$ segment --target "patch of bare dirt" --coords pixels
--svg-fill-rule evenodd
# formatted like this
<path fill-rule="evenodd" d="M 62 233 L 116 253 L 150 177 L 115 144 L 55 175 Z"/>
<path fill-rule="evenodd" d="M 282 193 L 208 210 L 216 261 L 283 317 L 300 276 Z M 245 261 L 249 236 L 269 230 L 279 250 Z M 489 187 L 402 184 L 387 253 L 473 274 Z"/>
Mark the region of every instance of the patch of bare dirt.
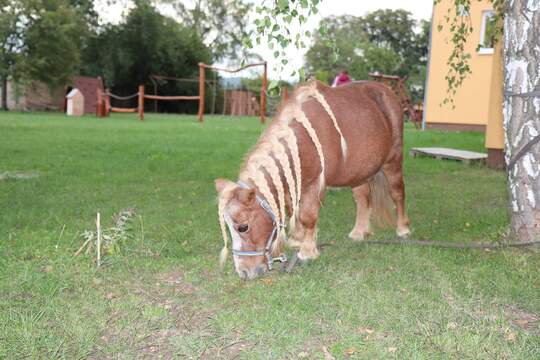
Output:
<path fill-rule="evenodd" d="M 233 329 L 226 333 L 214 328 L 211 321 L 217 309 L 200 308 L 208 299 L 206 294 L 200 293 L 199 289 L 187 280 L 184 272 L 178 268 L 155 275 L 151 278 L 136 278 L 125 285 L 128 293 L 136 295 L 140 300 L 137 306 L 139 315 L 134 319 L 128 319 L 134 313 L 117 310 L 111 312 L 106 328 L 101 335 L 97 348 L 89 358 L 94 359 L 105 359 L 121 357 L 128 354 L 117 353 L 107 354 L 107 348 L 112 352 L 117 348 L 134 352 L 136 358 L 149 359 L 191 358 L 204 359 L 234 359 L 239 357 L 241 353 L 256 345 L 243 340 L 242 329 Z M 166 310 L 166 319 L 161 315 L 156 321 L 143 316 L 143 311 L 149 308 Z M 116 289 L 114 293 L 106 294 L 106 299 L 121 304 L 123 299 Z"/>
<path fill-rule="evenodd" d="M 221 339 L 220 344 L 216 344 L 205 349 L 199 354 L 198 359 L 237 359 L 242 352 L 254 346 L 253 344 L 237 338 L 235 339 L 226 339 L 229 341 L 222 341 L 225 339 Z"/>
<path fill-rule="evenodd" d="M 504 311 L 506 316 L 513 325 L 520 328 L 529 333 L 540 337 L 540 316 L 537 315 L 512 306 L 507 306 Z"/>
<path fill-rule="evenodd" d="M 168 272 L 159 275 L 158 279 L 167 286 L 172 287 L 176 295 L 178 293 L 183 294 L 191 294 L 195 293 L 198 289 L 191 284 L 185 281 L 184 276 L 184 272 L 180 270 L 176 270 Z"/>
<path fill-rule="evenodd" d="M 125 344 L 129 344 L 131 349 L 136 351 L 136 358 L 150 359 L 168 359 L 177 357 L 176 350 L 170 339 L 185 336 L 205 336 L 205 331 L 212 316 L 211 311 L 199 311 L 193 306 L 198 300 L 198 289 L 186 279 L 182 270 L 176 269 L 155 275 L 151 278 L 135 278 L 131 281 L 124 283 L 124 290 L 113 289 L 114 292 L 107 293 L 105 298 L 113 303 L 122 304 L 124 296 L 128 294 L 137 295 L 138 300 L 135 320 L 133 312 L 122 311 L 120 306 L 110 314 L 106 327 L 102 333 L 97 348 L 89 358 L 100 359 L 116 358 L 123 354 L 108 354 L 106 349 L 126 348 Z M 144 309 L 162 309 L 167 315 L 164 320 L 162 315 L 155 319 L 143 315 Z"/>
<path fill-rule="evenodd" d="M 137 358 L 149 359 L 158 358 L 167 359 L 174 358 L 174 352 L 169 343 L 170 337 L 179 336 L 188 332 L 186 330 L 174 329 L 159 329 L 152 332 L 149 336 L 144 339 L 142 346 L 138 347 L 137 352 Z"/>

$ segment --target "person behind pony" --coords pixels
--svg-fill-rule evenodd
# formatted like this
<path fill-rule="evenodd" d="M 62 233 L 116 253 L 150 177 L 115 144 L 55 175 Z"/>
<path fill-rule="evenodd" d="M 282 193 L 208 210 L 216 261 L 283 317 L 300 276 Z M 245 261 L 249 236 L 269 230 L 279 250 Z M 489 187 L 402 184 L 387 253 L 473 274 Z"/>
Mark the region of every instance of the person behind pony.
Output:
<path fill-rule="evenodd" d="M 347 70 L 342 70 L 335 78 L 333 82 L 332 87 L 334 87 L 346 84 L 352 82 L 352 81 L 349 76 Z"/>

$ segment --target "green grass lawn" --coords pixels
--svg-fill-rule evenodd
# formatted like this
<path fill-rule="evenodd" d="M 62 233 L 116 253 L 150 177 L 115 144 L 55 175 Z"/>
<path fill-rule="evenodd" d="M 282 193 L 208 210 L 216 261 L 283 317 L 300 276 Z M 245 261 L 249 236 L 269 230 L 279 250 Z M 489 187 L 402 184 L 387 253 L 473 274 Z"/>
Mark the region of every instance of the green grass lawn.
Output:
<path fill-rule="evenodd" d="M 319 229 L 319 242 L 336 244 L 323 249 L 320 259 L 287 274 L 277 272 L 252 282 L 242 282 L 233 271 L 230 260 L 222 274 L 216 262 L 221 244 L 213 181 L 217 176 L 235 179 L 244 154 L 254 144 L 262 129 L 255 118 L 231 118 L 207 117 L 203 126 L 192 116 L 147 115 L 143 124 L 132 115 L 114 116 L 110 119 L 70 118 L 57 114 L 0 113 L 0 174 L 6 171 L 37 172 L 38 178 L 0 180 L 0 358 L 173 358 L 318 359 L 341 358 L 458 359 L 540 359 L 540 314 L 539 253 L 525 250 L 490 251 L 369 245 L 350 241 L 347 236 L 354 223 L 355 206 L 349 190 L 329 191 L 322 212 Z M 414 239 L 493 242 L 503 237 L 508 227 L 507 200 L 504 174 L 481 167 L 424 158 L 405 159 L 407 203 Z M 96 211 L 101 211 L 104 227 L 112 226 L 111 215 L 132 206 L 137 209 L 127 238 L 119 244 L 120 252 L 106 256 L 102 268 L 96 269 L 93 254 L 73 255 L 83 242 L 82 232 L 94 228 Z M 406 150 L 412 146 L 442 146 L 483 151 L 483 135 L 471 133 L 422 132 L 406 128 Z M 374 239 L 389 238 L 391 231 L 375 233 Z"/>

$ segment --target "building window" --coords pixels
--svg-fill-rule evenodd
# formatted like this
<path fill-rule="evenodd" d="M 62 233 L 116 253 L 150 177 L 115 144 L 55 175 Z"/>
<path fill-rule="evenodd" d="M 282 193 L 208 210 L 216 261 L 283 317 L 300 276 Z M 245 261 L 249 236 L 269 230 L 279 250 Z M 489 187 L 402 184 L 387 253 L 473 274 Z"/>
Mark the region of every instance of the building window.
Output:
<path fill-rule="evenodd" d="M 482 20 L 480 36 L 480 42 L 478 48 L 478 54 L 493 54 L 493 49 L 495 44 L 496 24 L 496 20 L 494 11 L 482 11 Z"/>

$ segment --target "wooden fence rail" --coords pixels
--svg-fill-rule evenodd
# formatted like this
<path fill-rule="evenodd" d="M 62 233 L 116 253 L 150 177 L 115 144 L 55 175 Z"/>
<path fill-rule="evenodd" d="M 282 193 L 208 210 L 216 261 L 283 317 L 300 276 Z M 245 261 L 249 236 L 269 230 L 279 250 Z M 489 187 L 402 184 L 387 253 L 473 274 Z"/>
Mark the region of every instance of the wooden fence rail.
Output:
<path fill-rule="evenodd" d="M 105 117 L 109 116 L 110 112 L 127 113 L 138 113 L 140 122 L 144 120 L 144 103 L 145 99 L 157 101 L 199 101 L 198 118 L 200 122 L 204 122 L 205 94 L 206 74 L 206 69 L 230 73 L 236 73 L 248 68 L 260 66 L 263 67 L 261 92 L 260 97 L 260 119 L 261 123 L 265 123 L 265 118 L 267 102 L 267 62 L 251 63 L 238 69 L 229 69 L 211 66 L 203 63 L 199 63 L 199 94 L 196 96 L 165 96 L 145 94 L 145 90 L 144 85 L 140 85 L 136 94 L 124 97 L 116 95 L 106 91 L 97 90 L 97 97 L 96 116 L 101 117 Z M 136 108 L 127 108 L 113 107 L 110 105 L 111 97 L 122 100 L 134 97 L 138 97 L 138 103 Z M 156 78 L 169 78 L 162 76 L 153 76 Z"/>

